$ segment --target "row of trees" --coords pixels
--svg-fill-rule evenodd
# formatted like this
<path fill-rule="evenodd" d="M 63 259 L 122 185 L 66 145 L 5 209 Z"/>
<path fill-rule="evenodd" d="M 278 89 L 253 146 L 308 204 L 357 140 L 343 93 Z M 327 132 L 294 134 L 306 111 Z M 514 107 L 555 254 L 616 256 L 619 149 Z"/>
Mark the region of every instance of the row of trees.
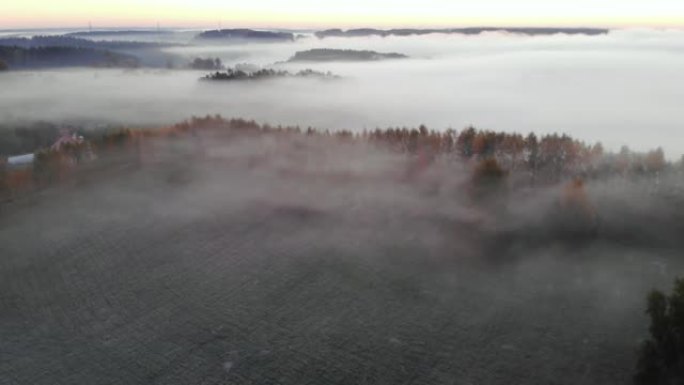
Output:
<path fill-rule="evenodd" d="M 453 130 L 435 131 L 423 126 L 414 129 L 400 128 L 379 129 L 354 133 L 350 131 L 320 131 L 310 127 L 304 130 L 297 126 L 274 126 L 241 119 L 224 119 L 220 115 L 201 117 L 196 117 L 175 125 L 156 129 L 121 129 L 105 130 L 88 138 L 97 154 L 132 152 L 137 160 L 149 157 L 150 147 L 145 144 L 152 138 L 179 135 L 196 135 L 203 130 L 216 130 L 232 134 L 327 137 L 341 142 L 364 143 L 407 154 L 412 160 L 411 174 L 419 173 L 439 158 L 472 165 L 478 180 L 488 181 L 497 180 L 514 173 L 526 176 L 533 183 L 554 183 L 580 176 L 585 179 L 614 175 L 624 176 L 657 175 L 672 165 L 666 162 L 662 149 L 658 149 L 644 153 L 636 153 L 624 148 L 618 153 L 606 153 L 600 143 L 588 144 L 564 135 L 553 134 L 538 136 L 533 133 L 524 136 L 519 134 L 479 130 L 469 127 L 460 132 Z M 64 171 L 83 161 L 85 148 L 44 150 L 36 155 L 32 178 L 28 178 L 40 186 L 63 178 Z M 5 186 L 12 178 L 5 169 L 0 175 Z"/>
<path fill-rule="evenodd" d="M 289 62 L 308 61 L 319 62 L 342 61 L 375 61 L 387 59 L 400 59 L 409 58 L 406 55 L 394 52 L 390 53 L 382 53 L 374 51 L 366 50 L 336 49 L 322 48 L 316 48 L 308 50 L 295 52 L 297 53 L 288 60 Z"/>
<path fill-rule="evenodd" d="M 195 58 L 189 65 L 191 69 L 200 70 L 220 70 L 224 68 L 224 66 L 220 58 Z"/>
<path fill-rule="evenodd" d="M 17 69 L 44 68 L 56 68 L 78 66 L 112 67 L 125 68 L 132 68 L 140 66 L 139 60 L 134 56 L 129 54 L 100 49 L 80 47 L 60 47 L 54 46 L 25 48 L 16 46 L 0 46 L 0 59 L 13 68 Z"/>
<path fill-rule="evenodd" d="M 251 72 L 230 68 L 223 72 L 216 72 L 203 77 L 204 80 L 233 81 L 240 80 L 256 80 L 291 77 L 331 79 L 338 77 L 329 72 L 324 72 L 307 69 L 293 73 L 283 70 L 265 69 L 261 69 Z"/>
<path fill-rule="evenodd" d="M 384 143 L 395 149 L 411 153 L 424 152 L 454 156 L 464 160 L 494 158 L 505 168 L 512 171 L 525 170 L 533 174 L 540 179 L 553 180 L 569 175 L 583 174 L 587 176 L 610 173 L 631 174 L 661 172 L 666 166 L 664 154 L 661 148 L 644 153 L 631 152 L 626 146 L 617 154 L 606 153 L 601 143 L 590 144 L 574 139 L 567 135 L 549 134 L 540 137 L 533 133 L 524 136 L 520 134 L 479 130 L 469 127 L 459 133 L 454 130 L 449 130 L 442 132 L 430 131 L 423 125 L 416 129 L 398 128 L 361 133 L 361 136 L 375 142 Z"/>
<path fill-rule="evenodd" d="M 606 152 L 601 143 L 585 143 L 567 135 L 549 134 L 539 136 L 533 133 L 524 136 L 520 134 L 480 130 L 471 126 L 459 132 L 452 129 L 441 131 L 429 130 L 424 124 L 417 128 L 395 128 L 368 130 L 356 133 L 346 130 L 332 132 L 328 130 L 322 131 L 309 127 L 303 130 L 299 126 L 275 127 L 241 119 L 225 119 L 218 115 L 192 119 L 174 126 L 174 130 L 185 131 L 209 128 L 256 132 L 305 134 L 311 136 L 330 136 L 345 141 L 370 143 L 399 152 L 420 157 L 430 163 L 439 157 L 446 157 L 453 160 L 476 163 L 485 159 L 494 159 L 500 167 L 510 172 L 526 172 L 539 182 L 552 182 L 577 176 L 592 178 L 610 175 L 632 176 L 657 174 L 670 167 L 661 148 L 645 152 L 635 152 L 623 147 L 618 153 Z"/>

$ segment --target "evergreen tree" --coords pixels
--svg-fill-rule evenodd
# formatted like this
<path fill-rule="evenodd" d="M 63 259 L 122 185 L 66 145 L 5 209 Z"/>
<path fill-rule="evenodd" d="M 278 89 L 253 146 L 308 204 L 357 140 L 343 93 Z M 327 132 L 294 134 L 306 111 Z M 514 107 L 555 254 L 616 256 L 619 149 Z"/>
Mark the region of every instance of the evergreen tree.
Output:
<path fill-rule="evenodd" d="M 667 296 L 662 292 L 654 290 L 648 296 L 646 313 L 650 316 L 650 325 L 649 330 L 651 338 L 644 343 L 640 350 L 635 381 L 636 385 L 659 385 L 680 384 L 684 383 L 684 279 L 676 279 L 671 295 Z"/>

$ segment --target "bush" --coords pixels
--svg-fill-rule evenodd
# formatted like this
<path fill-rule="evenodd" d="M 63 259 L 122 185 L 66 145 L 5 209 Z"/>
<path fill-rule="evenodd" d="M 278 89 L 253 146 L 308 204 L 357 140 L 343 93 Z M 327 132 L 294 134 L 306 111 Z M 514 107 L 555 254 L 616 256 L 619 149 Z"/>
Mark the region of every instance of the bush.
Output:
<path fill-rule="evenodd" d="M 9 67 L 7 63 L 0 59 L 0 71 L 5 71 L 9 70 Z"/>
<path fill-rule="evenodd" d="M 662 292 L 655 290 L 650 293 L 648 297 L 646 313 L 650 316 L 650 326 L 649 330 L 651 338 L 643 344 L 640 350 L 635 379 L 635 385 L 659 385 L 680 384 L 684 383 L 684 279 L 676 279 L 671 296 L 667 296 Z"/>

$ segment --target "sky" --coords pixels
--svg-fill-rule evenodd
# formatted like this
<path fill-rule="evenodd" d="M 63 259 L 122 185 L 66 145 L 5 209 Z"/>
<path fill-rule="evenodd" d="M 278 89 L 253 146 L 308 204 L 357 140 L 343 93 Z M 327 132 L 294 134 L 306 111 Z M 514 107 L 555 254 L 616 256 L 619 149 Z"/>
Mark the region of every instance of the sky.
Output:
<path fill-rule="evenodd" d="M 501 26 L 595 26 L 618 27 L 684 27 L 684 0 L 423 0 L 419 1 L 395 0 L 260 0 L 256 1 L 210 0 L 28 0 L 17 1 L 9 0 L 0 2 L 0 29 L 82 27 L 92 24 L 94 28 L 119 27 L 187 27 L 210 28 L 219 27 L 304 28 L 373 26 L 378 27 L 449 27 L 494 25 Z"/>

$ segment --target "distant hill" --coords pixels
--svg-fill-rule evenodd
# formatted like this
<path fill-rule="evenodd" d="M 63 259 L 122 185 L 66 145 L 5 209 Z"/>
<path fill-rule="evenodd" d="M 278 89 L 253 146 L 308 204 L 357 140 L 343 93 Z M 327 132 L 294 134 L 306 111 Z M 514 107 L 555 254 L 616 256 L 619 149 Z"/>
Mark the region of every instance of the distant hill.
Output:
<path fill-rule="evenodd" d="M 529 35 L 543 35 L 564 34 L 597 35 L 606 34 L 611 31 L 607 29 L 589 28 L 510 28 L 488 27 L 474 27 L 470 28 L 430 29 L 395 29 L 385 30 L 368 28 L 344 30 L 338 29 L 330 29 L 316 32 L 315 35 L 320 38 L 333 37 L 395 36 L 426 35 L 436 33 L 475 35 L 487 32 L 502 32 Z"/>
<path fill-rule="evenodd" d="M 406 55 L 398 53 L 383 53 L 367 50 L 333 49 L 313 49 L 305 51 L 300 51 L 287 61 L 293 62 L 306 61 L 317 61 L 321 62 L 334 61 L 375 61 L 389 59 L 396 59 L 409 58 Z"/>
<path fill-rule="evenodd" d="M 94 31 L 82 31 L 74 32 L 66 34 L 66 36 L 73 36 L 77 37 L 82 36 L 88 37 L 109 36 L 127 36 L 146 35 L 150 35 L 169 34 L 175 32 L 168 30 L 98 30 Z"/>
<path fill-rule="evenodd" d="M 0 61 L 5 62 L 10 69 L 30 69 L 76 67 L 108 67 L 131 68 L 139 66 L 139 60 L 134 56 L 105 50 L 101 50 L 89 48 L 69 47 L 41 47 L 29 48 L 0 46 Z"/>
<path fill-rule="evenodd" d="M 124 66 L 141 66 L 159 68 L 181 66 L 185 59 L 175 54 L 163 51 L 165 47 L 175 46 L 178 44 L 131 41 L 97 41 L 65 35 L 50 35 L 46 36 L 35 36 L 31 38 L 20 38 L 14 37 L 0 38 L 0 47 L 15 47 L 25 49 L 52 48 L 52 53 L 64 48 L 71 48 L 71 54 L 81 57 L 86 50 L 91 50 L 93 55 L 101 55 L 105 52 L 109 52 L 109 57 L 115 57 L 117 63 L 121 63 L 121 58 L 126 58 L 125 62 L 130 63 Z M 50 67 L 41 63 L 40 68 Z M 55 65 L 60 68 L 65 65 Z M 81 49 L 81 51 L 76 51 L 72 49 Z M 94 54 L 97 50 L 101 54 Z M 68 52 L 62 49 L 63 53 Z M 79 66 L 84 64 L 79 62 Z M 96 61 L 103 62 L 101 59 Z M 136 64 L 129 64 L 135 62 Z"/>
<path fill-rule="evenodd" d="M 94 41 L 66 35 L 48 35 L 44 36 L 35 36 L 31 38 L 20 38 L 14 37 L 4 38 L 0 38 L 0 46 L 14 46 L 24 48 L 49 47 L 62 47 L 85 48 L 117 50 L 139 49 L 150 48 L 158 48 L 170 45 L 168 44 L 163 44 L 147 42 L 127 41 Z"/>
<path fill-rule="evenodd" d="M 294 41 L 296 36 L 292 33 L 284 32 L 264 31 L 248 29 L 222 29 L 220 30 L 213 30 L 205 31 L 196 36 L 196 39 L 200 40 L 231 41 L 231 40 L 238 41 L 258 41 L 271 42 L 275 41 L 280 42 Z"/>

